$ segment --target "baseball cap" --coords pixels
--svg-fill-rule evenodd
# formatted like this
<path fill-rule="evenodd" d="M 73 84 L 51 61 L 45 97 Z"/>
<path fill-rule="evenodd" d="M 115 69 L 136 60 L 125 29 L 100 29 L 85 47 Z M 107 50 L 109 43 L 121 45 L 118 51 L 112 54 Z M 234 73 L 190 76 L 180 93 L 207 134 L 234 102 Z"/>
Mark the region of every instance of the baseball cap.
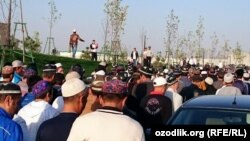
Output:
<path fill-rule="evenodd" d="M 21 91 L 20 87 L 16 84 L 12 83 L 0 83 L 0 95 L 4 95 L 15 94 L 20 94 L 21 96 Z"/>
<path fill-rule="evenodd" d="M 226 73 L 224 76 L 224 82 L 229 83 L 233 82 L 234 78 L 234 76 L 230 73 Z"/>
<path fill-rule="evenodd" d="M 158 77 L 154 79 L 153 82 L 153 86 L 161 86 L 167 84 L 167 82 L 165 78 L 163 77 Z"/>
<path fill-rule="evenodd" d="M 12 62 L 12 67 L 15 67 L 13 68 L 18 67 L 22 67 L 23 66 L 23 62 L 19 60 L 16 60 Z"/>
<path fill-rule="evenodd" d="M 114 79 L 116 80 L 113 80 L 107 81 L 103 84 L 102 89 L 103 94 L 123 94 L 123 95 L 127 94 L 127 87 L 126 83 L 125 83 L 120 80 Z"/>
<path fill-rule="evenodd" d="M 73 78 L 69 80 L 64 83 L 61 88 L 62 92 L 62 96 L 65 97 L 70 97 L 75 95 L 79 93 L 85 89 L 86 87 L 85 83 L 79 79 L 77 78 Z"/>
<path fill-rule="evenodd" d="M 52 84 L 47 81 L 43 80 L 38 81 L 33 87 L 32 90 L 32 94 L 36 97 L 38 97 L 46 93 L 47 93 L 52 90 Z"/>

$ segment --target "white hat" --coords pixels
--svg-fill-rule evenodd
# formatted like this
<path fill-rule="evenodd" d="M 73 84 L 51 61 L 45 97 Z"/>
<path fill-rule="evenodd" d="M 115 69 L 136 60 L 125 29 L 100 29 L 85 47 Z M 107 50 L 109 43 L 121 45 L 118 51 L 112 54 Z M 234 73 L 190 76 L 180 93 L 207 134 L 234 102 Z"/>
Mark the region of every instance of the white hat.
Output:
<path fill-rule="evenodd" d="M 107 65 L 105 61 L 104 63 L 103 61 L 98 64 L 105 67 Z"/>
<path fill-rule="evenodd" d="M 61 63 L 57 63 L 55 64 L 57 68 L 62 67 L 62 64 Z"/>
<path fill-rule="evenodd" d="M 12 62 L 12 67 L 19 67 L 23 66 L 23 62 L 19 60 L 16 60 Z"/>
<path fill-rule="evenodd" d="M 207 71 L 201 71 L 201 74 L 207 74 Z"/>
<path fill-rule="evenodd" d="M 207 77 L 205 80 L 205 81 L 208 85 L 212 85 L 213 83 L 213 79 L 211 77 Z"/>
<path fill-rule="evenodd" d="M 105 74 L 106 73 L 102 70 L 100 70 L 96 72 L 95 75 L 99 75 L 104 76 Z"/>
<path fill-rule="evenodd" d="M 69 80 L 64 83 L 61 88 L 62 92 L 62 96 L 65 97 L 70 97 L 75 95 L 79 93 L 85 89 L 86 88 L 86 84 L 85 86 L 84 82 L 77 78 L 73 78 Z"/>
<path fill-rule="evenodd" d="M 76 29 L 73 29 L 72 32 L 76 32 Z"/>
<path fill-rule="evenodd" d="M 66 82 L 67 81 L 71 79 L 76 78 L 80 79 L 80 77 L 79 73 L 75 71 L 73 71 L 69 72 L 65 77 Z"/>
<path fill-rule="evenodd" d="M 167 84 L 167 82 L 165 78 L 163 77 L 158 77 L 153 80 L 153 85 L 156 86 L 161 86 Z"/>
<path fill-rule="evenodd" d="M 249 78 L 250 76 L 250 74 L 248 73 L 244 73 L 243 76 L 245 78 Z"/>
<path fill-rule="evenodd" d="M 234 76 L 230 73 L 226 73 L 224 76 L 224 82 L 229 83 L 233 82 L 234 78 Z"/>
<path fill-rule="evenodd" d="M 164 69 L 163 72 L 164 73 L 166 74 L 170 71 L 168 69 Z"/>

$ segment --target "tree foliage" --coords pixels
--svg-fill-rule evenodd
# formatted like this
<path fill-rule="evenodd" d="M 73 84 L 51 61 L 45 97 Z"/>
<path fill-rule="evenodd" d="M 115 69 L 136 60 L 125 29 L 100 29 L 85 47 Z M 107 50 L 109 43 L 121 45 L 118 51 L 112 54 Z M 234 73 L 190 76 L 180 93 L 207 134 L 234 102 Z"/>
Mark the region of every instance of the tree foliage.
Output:
<path fill-rule="evenodd" d="M 35 32 L 33 38 L 29 37 L 29 36 L 25 38 L 24 43 L 25 48 L 32 52 L 37 52 L 38 54 L 41 50 L 41 45 L 42 43 L 39 38 L 39 33 L 37 32 Z"/>
<path fill-rule="evenodd" d="M 173 52 L 174 44 L 173 44 L 175 41 L 177 37 L 178 33 L 178 28 L 180 20 L 179 21 L 178 15 L 177 17 L 174 13 L 174 9 L 173 11 L 172 9 L 170 15 L 168 15 L 166 29 L 166 33 L 167 37 L 165 39 L 166 50 L 167 62 L 169 66 L 170 60 L 170 56 L 172 53 L 170 52 Z"/>
<path fill-rule="evenodd" d="M 236 43 L 236 47 L 237 48 L 233 49 L 233 54 L 235 61 L 236 59 L 236 64 L 241 64 L 242 63 L 244 58 L 245 58 L 245 54 L 244 56 L 243 52 L 241 48 L 241 44 L 240 46 L 239 42 Z"/>

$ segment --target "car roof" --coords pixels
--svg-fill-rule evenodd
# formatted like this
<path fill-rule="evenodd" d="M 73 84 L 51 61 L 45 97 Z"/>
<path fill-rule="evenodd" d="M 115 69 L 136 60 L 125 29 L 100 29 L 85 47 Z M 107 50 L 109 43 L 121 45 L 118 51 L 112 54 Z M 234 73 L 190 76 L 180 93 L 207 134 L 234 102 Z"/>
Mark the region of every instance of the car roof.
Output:
<path fill-rule="evenodd" d="M 184 108 L 210 108 L 227 109 L 245 109 L 250 111 L 250 95 L 226 96 L 210 95 L 206 95 L 204 96 L 200 96 L 189 100 L 185 102 L 182 106 Z"/>

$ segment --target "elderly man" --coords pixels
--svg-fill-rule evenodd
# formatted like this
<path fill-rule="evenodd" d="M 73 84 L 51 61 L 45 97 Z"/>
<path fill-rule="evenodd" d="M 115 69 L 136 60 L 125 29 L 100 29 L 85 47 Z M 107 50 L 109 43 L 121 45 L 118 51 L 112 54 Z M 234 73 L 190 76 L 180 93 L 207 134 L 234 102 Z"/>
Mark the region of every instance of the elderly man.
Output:
<path fill-rule="evenodd" d="M 68 136 L 72 125 L 75 120 L 80 114 L 86 105 L 88 93 L 87 93 L 85 84 L 79 79 L 77 78 L 72 78 L 64 83 L 62 86 L 62 94 L 64 102 L 64 106 L 62 112 L 57 116 L 42 123 L 39 129 L 36 137 L 36 141 L 57 141 L 55 140 L 62 141 L 66 141 L 66 140 Z M 59 136 L 54 136 L 56 135 L 61 135 Z"/>
<path fill-rule="evenodd" d="M 2 80 L 0 81 L 5 82 L 11 82 L 13 78 L 13 73 L 14 71 L 12 66 L 4 66 L 2 69 Z"/>
<path fill-rule="evenodd" d="M 98 109 L 94 112 L 87 114 L 77 118 L 73 125 L 68 138 L 67 141 L 81 141 L 85 140 L 92 141 L 144 141 L 144 134 L 143 130 L 141 126 L 138 122 L 127 116 L 123 114 L 122 110 L 124 106 L 126 100 L 127 94 L 127 89 L 126 84 L 119 80 L 112 80 L 104 83 L 102 87 L 102 93 L 100 96 L 100 102 L 103 108 Z"/>
<path fill-rule="evenodd" d="M 216 95 L 242 95 L 242 94 L 239 88 L 238 88 L 234 86 L 233 87 L 234 80 L 234 76 L 230 73 L 226 73 L 224 76 L 224 86 L 216 91 Z"/>
<path fill-rule="evenodd" d="M 21 91 L 19 86 L 15 84 L 11 83 L 0 83 L 0 140 L 3 141 L 22 141 L 23 139 L 23 133 L 21 128 L 19 124 L 12 120 L 12 118 L 16 112 L 17 110 L 18 103 L 21 97 Z"/>

